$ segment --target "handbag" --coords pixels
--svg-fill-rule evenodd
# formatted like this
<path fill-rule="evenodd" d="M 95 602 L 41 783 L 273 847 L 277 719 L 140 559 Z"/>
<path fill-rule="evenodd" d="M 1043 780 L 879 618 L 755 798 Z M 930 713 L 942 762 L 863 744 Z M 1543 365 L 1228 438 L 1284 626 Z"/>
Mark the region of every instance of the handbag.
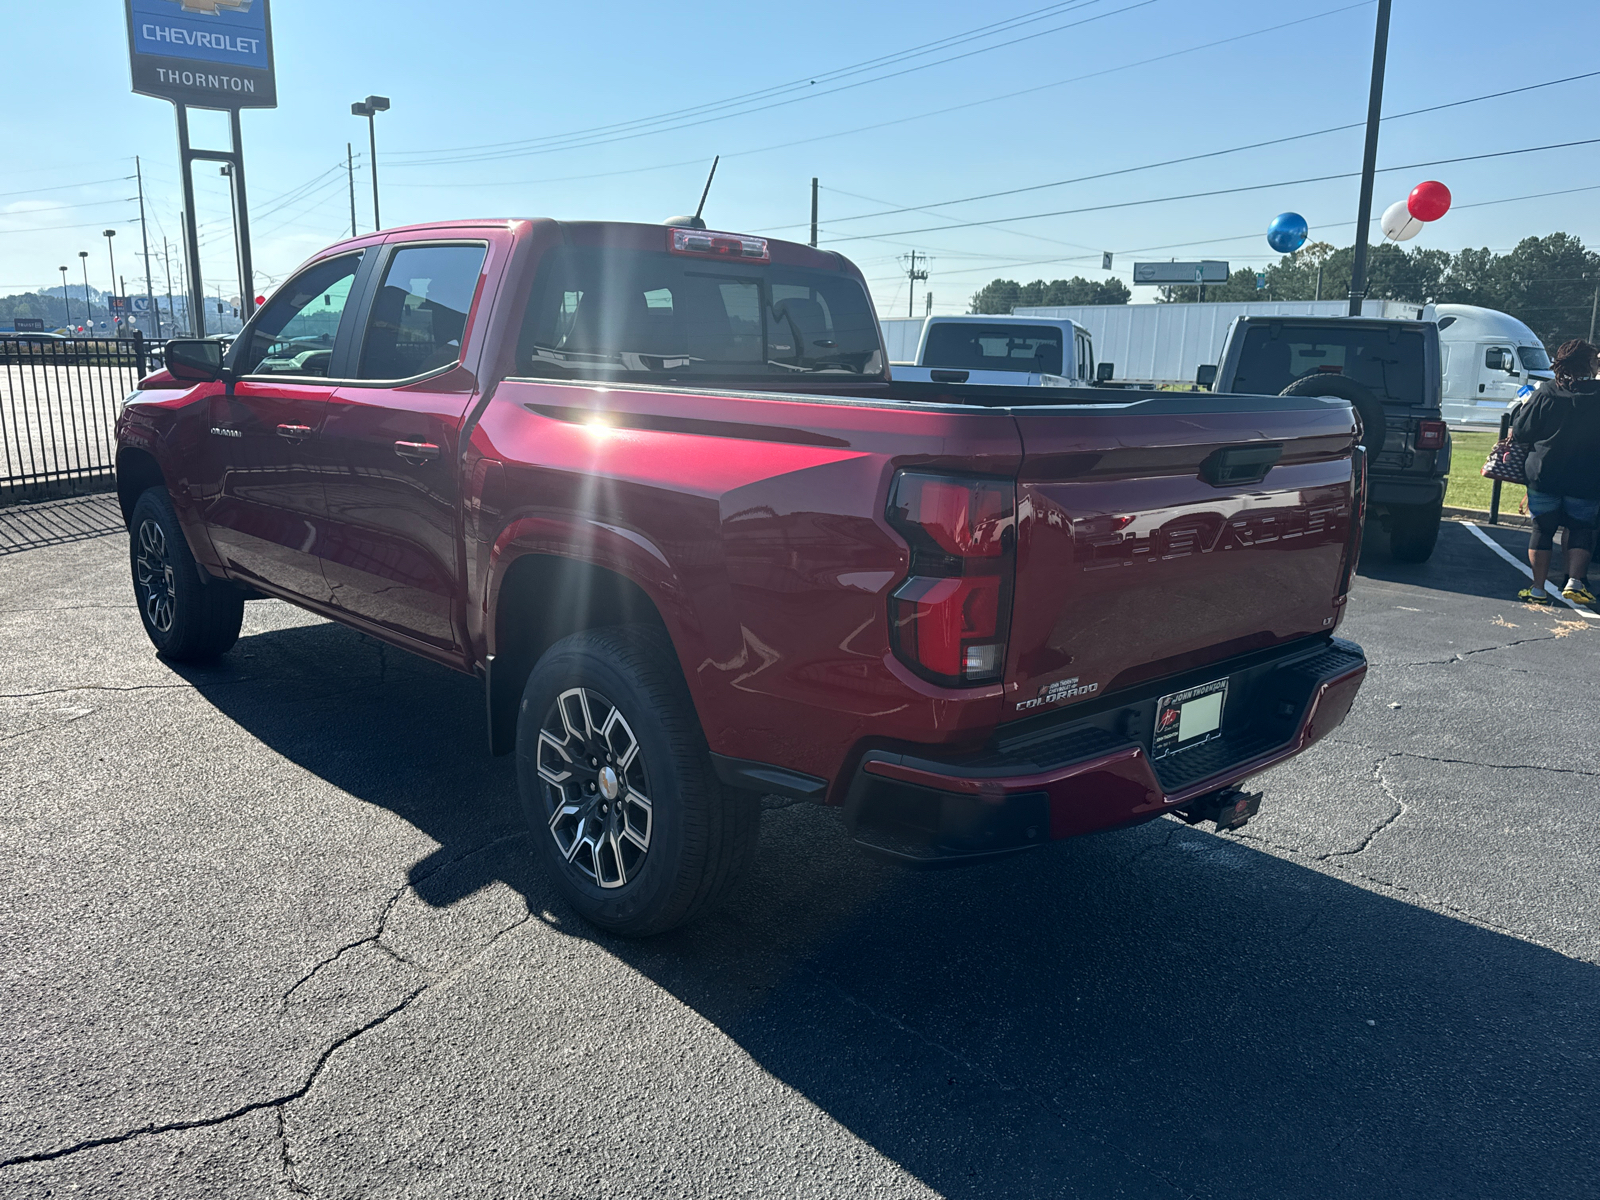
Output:
<path fill-rule="evenodd" d="M 1527 485 L 1526 466 L 1529 449 L 1508 436 L 1498 441 L 1491 450 L 1480 474 L 1484 477 L 1514 484 Z"/>

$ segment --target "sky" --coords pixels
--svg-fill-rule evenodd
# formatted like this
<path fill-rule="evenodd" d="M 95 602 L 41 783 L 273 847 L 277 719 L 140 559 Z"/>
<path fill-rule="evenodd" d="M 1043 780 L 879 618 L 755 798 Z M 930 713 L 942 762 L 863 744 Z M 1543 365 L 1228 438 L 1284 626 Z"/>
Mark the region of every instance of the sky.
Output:
<path fill-rule="evenodd" d="M 473 216 L 659 221 L 694 209 L 714 155 L 722 156 L 704 213 L 711 228 L 807 240 L 811 178 L 820 179 L 821 244 L 854 260 L 867 275 L 881 316 L 907 314 L 907 254 L 928 255 L 915 311 L 960 312 L 991 278 L 1130 277 L 1135 260 L 1221 258 L 1236 268 L 1276 261 L 1264 233 L 1275 213 L 1302 212 L 1315 240 L 1352 241 L 1377 5 L 1374 0 L 1013 0 L 990 5 L 812 0 L 804 5 L 608 3 L 545 5 L 486 0 L 469 7 L 411 0 L 273 0 L 279 107 L 242 115 L 257 292 L 267 291 L 318 249 L 351 232 L 346 143 L 354 144 L 357 229 L 373 226 L 367 123 L 348 108 L 369 93 L 389 96 L 393 109 L 376 117 L 383 225 Z M 1426 178 L 1447 183 L 1456 207 L 1407 246 L 1506 248 L 1559 229 L 1600 245 L 1600 144 L 1503 154 L 1598 137 L 1600 6 L 1591 0 L 1525 0 L 1514 12 L 1494 0 L 1394 0 L 1373 217 Z M 0 167 L 0 295 L 60 284 L 59 265 L 81 286 L 80 250 L 97 291 L 111 278 L 104 229 L 113 228 L 117 271 L 142 291 L 135 155 L 142 171 L 156 291 L 165 289 L 160 239 L 168 238 L 176 291 L 181 200 L 173 106 L 131 93 L 122 2 L 7 5 L 8 61 L 0 89 L 8 134 Z M 226 179 L 204 162 L 195 168 L 207 291 L 238 294 Z M 226 119 L 197 113 L 194 140 L 226 147 Z"/>

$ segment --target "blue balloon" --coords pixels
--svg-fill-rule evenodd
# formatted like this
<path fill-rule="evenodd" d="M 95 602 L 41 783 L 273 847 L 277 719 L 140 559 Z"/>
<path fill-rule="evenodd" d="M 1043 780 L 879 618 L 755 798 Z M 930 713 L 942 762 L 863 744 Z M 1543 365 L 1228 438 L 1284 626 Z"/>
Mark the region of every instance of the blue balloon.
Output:
<path fill-rule="evenodd" d="M 1291 253 L 1299 249 L 1306 241 L 1309 233 L 1308 224 L 1304 217 L 1294 212 L 1286 212 L 1278 215 L 1269 224 L 1267 238 L 1270 248 L 1280 253 Z"/>

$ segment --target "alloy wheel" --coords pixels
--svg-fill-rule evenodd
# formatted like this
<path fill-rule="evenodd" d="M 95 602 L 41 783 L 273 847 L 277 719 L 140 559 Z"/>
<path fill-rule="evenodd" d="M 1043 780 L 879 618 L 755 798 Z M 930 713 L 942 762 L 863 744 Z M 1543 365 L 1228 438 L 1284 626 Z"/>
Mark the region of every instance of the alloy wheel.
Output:
<path fill-rule="evenodd" d="M 163 633 L 170 632 L 173 621 L 176 590 L 174 572 L 169 556 L 165 532 L 157 521 L 147 518 L 141 522 L 137 536 L 136 576 L 144 615 L 154 629 Z"/>
<path fill-rule="evenodd" d="M 545 795 L 549 831 L 564 860 L 601 888 L 619 888 L 638 876 L 650 846 L 653 817 L 648 778 L 637 738 L 618 708 L 597 691 L 579 686 L 560 693 L 541 725 L 537 753 L 537 772 Z"/>

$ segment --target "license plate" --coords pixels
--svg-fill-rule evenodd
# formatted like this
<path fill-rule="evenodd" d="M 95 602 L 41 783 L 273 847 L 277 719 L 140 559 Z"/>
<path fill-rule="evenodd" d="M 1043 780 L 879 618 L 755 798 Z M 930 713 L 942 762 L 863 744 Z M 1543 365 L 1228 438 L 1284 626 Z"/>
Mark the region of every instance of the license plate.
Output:
<path fill-rule="evenodd" d="M 1220 729 L 1229 680 L 1225 678 L 1162 697 L 1157 703 L 1151 755 L 1155 760 L 1222 736 Z"/>

